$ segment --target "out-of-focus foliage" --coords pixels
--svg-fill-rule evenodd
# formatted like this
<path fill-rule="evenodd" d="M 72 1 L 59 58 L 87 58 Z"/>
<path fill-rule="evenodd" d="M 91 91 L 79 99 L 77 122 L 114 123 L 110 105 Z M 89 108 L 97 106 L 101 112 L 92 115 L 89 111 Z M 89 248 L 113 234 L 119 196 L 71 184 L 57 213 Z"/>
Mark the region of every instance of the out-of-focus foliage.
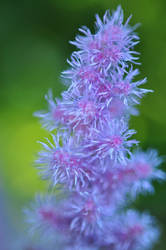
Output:
<path fill-rule="evenodd" d="M 142 65 L 140 67 L 141 74 L 140 79 L 147 76 L 148 80 L 146 87 L 154 90 L 155 92 L 145 97 L 140 106 L 140 116 L 132 118 L 131 127 L 138 131 L 136 139 L 140 140 L 143 148 L 155 147 L 163 156 L 166 152 L 166 132 L 165 134 L 166 120 L 165 110 L 166 104 L 166 86 L 165 82 L 166 76 L 166 28 L 166 0 L 142 0 L 138 1 L 134 0 L 86 0 L 82 1 L 70 0 L 49 0 L 45 1 L 39 0 L 29 0 L 25 1 L 17 0 L 1 0 L 0 5 L 0 82 L 1 86 L 0 97 L 0 132 L 1 136 L 0 169 L 1 180 L 3 179 L 4 188 L 8 194 L 13 203 L 12 212 L 17 216 L 14 218 L 21 218 L 21 208 L 30 198 L 31 200 L 36 191 L 43 190 L 43 182 L 41 182 L 33 165 L 33 162 L 40 146 L 35 142 L 47 135 L 38 122 L 32 115 L 34 111 L 46 108 L 46 102 L 44 102 L 44 96 L 48 89 L 53 88 L 55 96 L 59 96 L 64 87 L 61 83 L 60 78 L 60 72 L 67 68 L 66 60 L 70 55 L 74 48 L 67 42 L 73 39 L 78 32 L 77 28 L 84 24 L 93 29 L 92 25 L 95 13 L 102 15 L 106 9 L 115 9 L 118 4 L 121 4 L 125 12 L 126 18 L 131 12 L 133 15 L 132 23 L 140 22 L 142 24 L 138 30 L 142 42 L 136 48 L 141 54 Z M 135 205 L 139 208 L 148 210 L 157 217 L 163 229 L 163 233 L 161 241 L 158 246 L 158 249 L 165 249 L 166 240 L 166 184 L 156 185 L 156 195 L 148 197 L 143 197 L 137 201 Z"/>

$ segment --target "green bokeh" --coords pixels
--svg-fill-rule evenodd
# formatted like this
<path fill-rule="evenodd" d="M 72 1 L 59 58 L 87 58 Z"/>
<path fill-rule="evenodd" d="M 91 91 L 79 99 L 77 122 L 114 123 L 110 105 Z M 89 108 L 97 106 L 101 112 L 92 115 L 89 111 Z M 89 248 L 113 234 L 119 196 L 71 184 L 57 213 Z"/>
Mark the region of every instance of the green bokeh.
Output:
<path fill-rule="evenodd" d="M 131 23 L 134 24 L 139 22 L 142 24 L 138 30 L 141 38 L 141 43 L 136 47 L 141 54 L 140 78 L 147 76 L 148 78 L 147 88 L 153 89 L 154 93 L 147 96 L 142 102 L 140 108 L 140 116 L 132 118 L 131 127 L 135 128 L 138 132 L 136 138 L 141 141 L 141 146 L 145 149 L 150 147 L 157 148 L 161 155 L 165 155 L 166 137 L 165 129 L 166 127 L 166 117 L 165 113 L 166 103 L 166 27 L 166 0 L 123 0 L 119 1 L 115 0 L 86 0 L 82 1 L 76 0 L 46 0 L 48 1 L 30 0 L 25 1 L 19 0 L 1 0 L 0 5 L 0 31 L 1 35 L 0 46 L 0 82 L 1 86 L 0 97 L 1 110 L 0 111 L 0 131 L 1 135 L 0 168 L 1 179 L 5 189 L 13 203 L 13 208 L 19 218 L 22 206 L 32 199 L 36 191 L 40 191 L 44 190 L 44 184 L 38 177 L 37 172 L 33 166 L 33 163 L 40 146 L 35 142 L 48 135 L 41 127 L 36 118 L 31 115 L 37 110 L 46 108 L 46 104 L 44 100 L 44 96 L 51 87 L 53 89 L 55 96 L 59 96 L 61 92 L 64 88 L 60 80 L 60 72 L 67 68 L 66 60 L 70 55 L 74 47 L 67 42 L 74 39 L 78 29 L 82 25 L 86 25 L 93 30 L 93 25 L 95 13 L 103 15 L 106 9 L 115 9 L 117 5 L 121 4 L 124 9 L 126 18 L 131 12 L 133 16 Z M 136 206 L 142 210 L 149 210 L 160 222 L 163 232 L 162 237 L 157 249 L 166 249 L 166 199 L 165 192 L 166 184 L 159 185 L 155 183 L 156 189 L 156 194 L 148 197 L 142 197 L 136 202 Z"/>

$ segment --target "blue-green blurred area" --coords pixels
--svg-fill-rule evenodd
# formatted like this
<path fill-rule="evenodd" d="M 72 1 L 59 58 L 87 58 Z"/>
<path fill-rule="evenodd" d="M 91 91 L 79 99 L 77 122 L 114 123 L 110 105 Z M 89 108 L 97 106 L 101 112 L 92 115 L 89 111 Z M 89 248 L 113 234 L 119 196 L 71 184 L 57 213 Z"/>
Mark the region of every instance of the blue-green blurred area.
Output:
<path fill-rule="evenodd" d="M 44 190 L 45 185 L 38 176 L 33 162 L 40 147 L 36 142 L 49 134 L 40 126 L 37 119 L 32 116 L 34 111 L 47 108 L 44 96 L 50 88 L 53 89 L 54 95 L 58 97 L 64 88 L 60 79 L 60 72 L 67 68 L 66 60 L 75 48 L 69 45 L 68 41 L 73 40 L 80 26 L 85 25 L 94 30 L 94 17 L 96 13 L 103 15 L 106 9 L 115 9 L 117 5 L 121 4 L 125 12 L 126 19 L 132 12 L 133 16 L 131 24 L 139 23 L 143 24 L 138 29 L 141 38 L 141 42 L 136 48 L 141 54 L 140 59 L 142 63 L 140 67 L 140 78 L 147 76 L 148 80 L 146 87 L 154 90 L 154 94 L 149 94 L 142 102 L 140 108 L 140 116 L 132 118 L 131 123 L 131 127 L 135 128 L 138 132 L 136 138 L 141 141 L 140 145 L 145 149 L 150 147 L 155 148 L 159 151 L 161 155 L 166 155 L 166 116 L 165 112 L 166 104 L 166 0 L 123 0 L 119 1 L 115 0 L 86 0 L 82 1 L 76 0 L 49 0 L 45 1 L 35 0 L 1 0 L 0 5 L 0 80 L 1 87 L 0 96 L 0 131 L 1 137 L 0 166 L 0 178 L 1 182 L 0 187 L 8 198 L 11 205 L 9 209 L 14 216 L 13 221 L 15 226 L 20 223 L 22 215 L 22 207 L 32 199 L 35 193 Z M 136 206 L 141 210 L 149 210 L 159 221 L 163 232 L 160 242 L 156 249 L 166 249 L 166 184 L 155 184 L 156 188 L 156 194 L 152 196 L 142 197 L 136 202 Z"/>

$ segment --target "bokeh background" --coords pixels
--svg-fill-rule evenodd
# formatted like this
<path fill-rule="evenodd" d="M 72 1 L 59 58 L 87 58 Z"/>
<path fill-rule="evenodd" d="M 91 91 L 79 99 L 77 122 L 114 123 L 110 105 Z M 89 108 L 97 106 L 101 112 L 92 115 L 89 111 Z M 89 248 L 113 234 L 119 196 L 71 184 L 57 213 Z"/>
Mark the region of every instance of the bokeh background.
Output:
<path fill-rule="evenodd" d="M 37 119 L 32 114 L 37 110 L 44 109 L 47 107 L 44 96 L 51 87 L 55 96 L 59 96 L 64 87 L 61 83 L 60 76 L 60 72 L 67 68 L 66 60 L 75 48 L 67 42 L 73 40 L 78 31 L 78 27 L 85 25 L 89 27 L 93 30 L 94 17 L 97 12 L 102 16 L 106 9 L 115 9 L 120 3 L 125 11 L 125 17 L 133 13 L 131 24 L 140 23 L 142 24 L 138 30 L 142 42 L 136 48 L 141 54 L 140 78 L 147 76 L 148 80 L 146 87 L 154 90 L 155 92 L 146 96 L 142 102 L 140 108 L 140 116 L 132 118 L 131 123 L 131 127 L 135 128 L 138 132 L 135 138 L 141 141 L 141 147 L 145 149 L 150 148 L 155 148 L 159 151 L 161 155 L 166 155 L 166 45 L 166 0 L 83 0 L 49 0 L 45 1 L 39 0 L 0 0 L 0 103 L 0 197 L 0 210 L 4 209 L 8 223 L 4 222 L 10 228 L 12 237 L 16 234 L 21 237 L 23 218 L 22 210 L 34 196 L 35 192 L 41 192 L 45 189 L 45 185 L 39 178 L 36 170 L 33 165 L 34 160 L 40 147 L 36 142 L 48 134 L 41 127 Z M 145 196 L 140 197 L 133 205 L 140 210 L 147 210 L 156 217 L 159 222 L 162 233 L 160 241 L 155 249 L 163 250 L 166 249 L 166 184 L 160 184 L 154 183 L 156 190 L 155 195 Z M 166 170 L 166 162 L 163 166 Z M 1 213 L 0 221 L 3 214 Z"/>

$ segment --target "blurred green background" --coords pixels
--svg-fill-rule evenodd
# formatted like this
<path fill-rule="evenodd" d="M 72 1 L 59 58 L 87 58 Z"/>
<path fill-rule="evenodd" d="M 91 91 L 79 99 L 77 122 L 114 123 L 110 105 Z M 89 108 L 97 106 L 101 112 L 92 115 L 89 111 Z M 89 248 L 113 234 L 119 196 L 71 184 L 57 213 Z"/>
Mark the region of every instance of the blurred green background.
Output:
<path fill-rule="evenodd" d="M 32 116 L 33 112 L 47 107 L 44 96 L 51 87 L 53 89 L 55 96 L 59 96 L 61 92 L 64 88 L 60 80 L 60 72 L 67 68 L 66 60 L 75 48 L 67 42 L 73 40 L 80 26 L 85 25 L 89 27 L 93 30 L 94 26 L 94 17 L 97 12 L 102 16 L 106 9 L 115 9 L 120 3 L 125 11 L 125 17 L 133 13 L 131 24 L 140 23 L 142 24 L 138 30 L 142 42 L 136 48 L 141 54 L 140 78 L 147 76 L 148 80 L 146 87 L 154 90 L 154 94 L 149 94 L 142 102 L 140 108 L 140 116 L 132 118 L 131 127 L 135 128 L 138 132 L 136 138 L 141 141 L 141 146 L 145 149 L 150 147 L 155 148 L 159 151 L 161 155 L 166 155 L 166 116 L 165 112 L 166 102 L 166 11 L 166 0 L 86 0 L 82 1 L 76 0 L 49 0 L 45 1 L 39 0 L 0 0 L 0 82 L 1 86 L 0 97 L 0 132 L 1 136 L 0 165 L 0 186 L 4 190 L 12 205 L 9 209 L 14 216 L 13 220 L 15 227 L 21 220 L 21 216 L 22 208 L 29 200 L 33 199 L 35 192 L 44 190 L 44 183 L 39 179 L 36 169 L 32 166 L 40 145 L 35 142 L 48 135 L 41 127 L 37 119 Z M 166 184 L 155 184 L 157 194 L 145 197 L 141 197 L 136 201 L 135 206 L 141 210 L 149 210 L 151 214 L 157 217 L 161 227 L 162 233 L 161 239 L 156 249 L 166 249 Z"/>

